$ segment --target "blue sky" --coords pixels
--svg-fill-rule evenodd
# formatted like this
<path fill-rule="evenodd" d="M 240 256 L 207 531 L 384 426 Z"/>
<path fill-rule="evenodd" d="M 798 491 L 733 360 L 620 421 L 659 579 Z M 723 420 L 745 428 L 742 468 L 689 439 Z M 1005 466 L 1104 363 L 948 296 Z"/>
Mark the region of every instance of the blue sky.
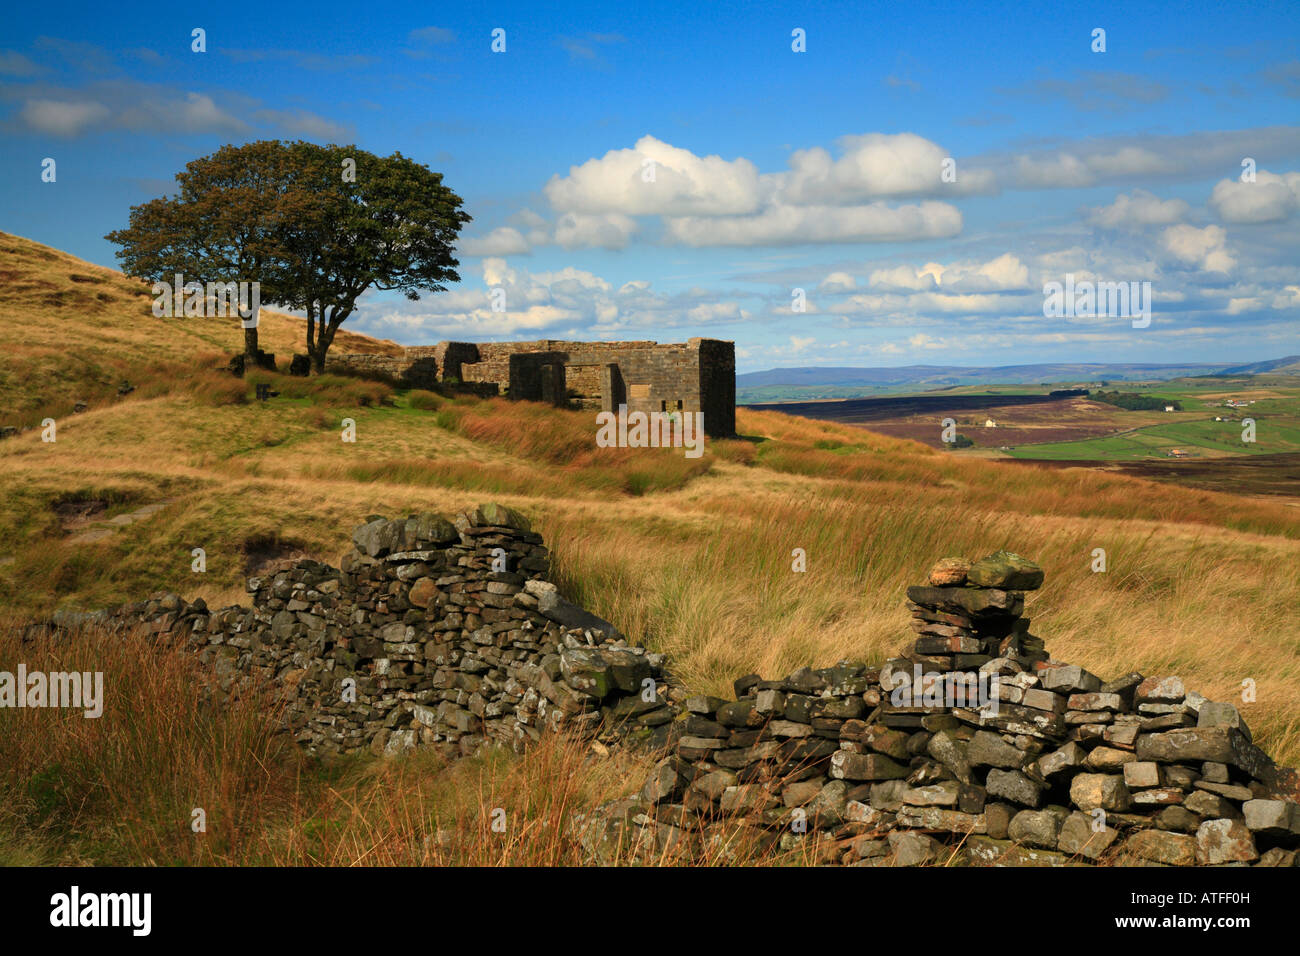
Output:
<path fill-rule="evenodd" d="M 1054 361 L 1250 361 L 1300 352 L 1300 11 L 1288 4 L 988 4 L 344 4 L 16 5 L 0 32 L 0 227 L 108 266 L 117 264 L 103 234 L 125 224 L 131 206 L 171 191 L 174 172 L 225 143 L 295 137 L 408 155 L 442 172 L 473 217 L 460 243 L 461 283 L 416 303 L 370 295 L 347 327 L 417 345 L 449 338 L 735 339 L 741 371 L 788 365 L 975 365 Z M 1123 317 L 1044 317 L 1044 282 L 1079 280 L 1151 282 L 1153 321 L 1139 330 Z M 492 312 L 487 291 L 505 288 L 507 311 Z M 56 159 L 57 181 L 41 182 L 43 158 Z M 193 28 L 206 30 L 206 53 L 191 52 Z M 505 30 L 505 53 L 490 50 L 495 28 Z M 1241 182 L 1244 158 L 1255 160 L 1254 182 Z M 793 30 L 805 31 L 806 52 L 793 51 Z M 1105 29 L 1105 52 L 1093 52 L 1095 28 Z M 944 182 L 940 168 L 951 157 L 956 181 Z"/>

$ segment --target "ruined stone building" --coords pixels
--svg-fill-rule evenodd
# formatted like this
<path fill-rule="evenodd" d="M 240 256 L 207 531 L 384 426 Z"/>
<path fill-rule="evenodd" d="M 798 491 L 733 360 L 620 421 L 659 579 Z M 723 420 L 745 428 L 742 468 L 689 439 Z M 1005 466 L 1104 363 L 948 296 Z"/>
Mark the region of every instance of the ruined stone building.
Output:
<path fill-rule="evenodd" d="M 616 411 L 625 404 L 630 412 L 703 412 L 705 433 L 716 438 L 735 434 L 735 363 L 733 342 L 692 337 L 687 343 L 538 341 L 490 343 L 442 342 L 433 346 L 407 347 L 402 355 L 343 354 L 329 359 L 328 367 L 383 374 L 411 387 L 427 388 L 440 383 L 480 384 L 508 397 L 600 411 Z"/>

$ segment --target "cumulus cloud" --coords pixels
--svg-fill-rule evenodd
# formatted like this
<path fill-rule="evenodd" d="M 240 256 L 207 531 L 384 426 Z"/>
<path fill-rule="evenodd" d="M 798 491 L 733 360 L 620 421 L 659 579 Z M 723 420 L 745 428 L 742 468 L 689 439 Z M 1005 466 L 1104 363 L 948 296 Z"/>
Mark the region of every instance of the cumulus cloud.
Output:
<path fill-rule="evenodd" d="M 956 261 L 947 265 L 931 262 L 920 268 L 905 265 L 872 271 L 869 280 L 872 288 L 891 291 L 916 292 L 972 293 L 1023 290 L 1029 286 L 1029 269 L 1014 255 L 1006 253 L 988 261 Z"/>
<path fill-rule="evenodd" d="M 1255 182 L 1242 182 L 1236 179 L 1225 179 L 1215 185 L 1208 204 L 1224 222 L 1250 224 L 1289 220 L 1300 208 L 1300 172 L 1291 172 L 1280 175 L 1258 169 Z"/>
<path fill-rule="evenodd" d="M 951 237 L 961 232 L 962 216 L 956 208 L 946 203 L 928 201 L 918 204 L 892 207 L 880 202 L 861 206 L 829 207 L 772 205 L 753 216 L 669 218 L 665 220 L 666 235 L 673 240 L 691 246 L 749 246 L 785 243 L 812 243 L 894 241 Z"/>
<path fill-rule="evenodd" d="M 745 159 L 725 160 L 716 155 L 701 157 L 647 135 L 638 140 L 633 148 L 614 150 L 570 169 L 568 176 L 553 176 L 544 187 L 545 195 L 557 212 L 618 213 L 625 215 L 726 215 L 754 212 L 759 202 L 759 174 L 753 163 Z"/>
<path fill-rule="evenodd" d="M 943 269 L 938 278 L 943 290 L 950 292 L 984 292 L 1022 290 L 1029 286 L 1029 270 L 1015 255 L 1005 253 L 987 262 L 962 261 L 956 262 Z"/>
<path fill-rule="evenodd" d="M 499 257 L 529 253 L 531 249 L 529 242 L 520 231 L 512 227 L 500 227 L 482 237 L 461 239 L 457 247 L 460 254 L 466 256 L 490 256 Z"/>
<path fill-rule="evenodd" d="M 630 238 L 637 230 L 637 224 L 628 216 L 616 213 L 602 214 L 586 214 L 569 212 L 563 215 L 556 223 L 554 235 L 556 242 L 566 249 L 582 247 L 599 247 L 609 249 L 624 249 Z"/>
<path fill-rule="evenodd" d="M 850 291 L 856 288 L 856 281 L 852 275 L 841 271 L 837 271 L 829 274 L 822 280 L 818 287 L 822 292 L 837 292 Z"/>
<path fill-rule="evenodd" d="M 1150 192 L 1136 188 L 1129 195 L 1119 194 L 1110 205 L 1090 209 L 1086 220 L 1092 225 L 1107 229 L 1135 229 L 1155 225 L 1171 225 L 1183 221 L 1190 210 L 1189 204 L 1181 199 L 1161 200 Z"/>
<path fill-rule="evenodd" d="M 1161 237 L 1162 246 L 1174 259 L 1181 263 L 1196 266 L 1208 272 L 1229 272 L 1236 266 L 1236 261 L 1226 249 L 1226 232 L 1222 227 L 1214 225 L 1198 228 L 1183 223 L 1165 229 Z"/>
<path fill-rule="evenodd" d="M 907 265 L 903 265 L 871 271 L 868 281 L 870 287 L 878 289 L 904 291 L 928 291 L 936 288 L 944 267 L 936 263 L 930 263 L 920 269 Z"/>
<path fill-rule="evenodd" d="M 793 204 L 840 204 L 878 198 L 950 195 L 955 196 L 993 192 L 997 188 L 993 174 L 986 170 L 965 170 L 958 168 L 955 182 L 942 182 L 944 163 L 951 156 L 938 145 L 918 135 L 910 133 L 891 134 L 870 133 L 845 137 L 839 141 L 843 155 L 834 159 L 827 150 L 817 147 L 797 151 L 790 158 L 790 172 L 770 176 L 778 191 L 779 202 Z"/>
<path fill-rule="evenodd" d="M 842 153 L 837 159 L 820 147 L 794 153 L 787 171 L 762 175 L 750 160 L 698 155 L 645 135 L 630 149 L 612 150 L 550 179 L 543 190 L 557 212 L 578 217 L 556 229 L 572 237 L 569 244 L 621 248 L 635 230 L 626 217 L 649 215 L 661 217 L 665 240 L 692 246 L 745 246 L 787 243 L 898 241 L 953 236 L 962 230 L 961 215 L 954 206 L 932 200 L 913 205 L 887 206 L 883 198 L 961 195 L 996 190 L 991 172 L 958 169 L 956 183 L 941 182 L 945 150 L 922 137 L 907 133 L 852 136 L 839 141 Z M 581 216 L 605 216 L 599 222 Z"/>
<path fill-rule="evenodd" d="M 463 238 L 458 245 L 459 252 L 467 256 L 504 256 L 529 254 L 537 247 L 557 244 L 568 250 L 579 248 L 603 248 L 615 250 L 625 248 L 630 238 L 638 229 L 637 222 L 622 214 L 591 214 L 565 213 L 553 225 L 531 210 L 525 209 L 511 217 L 512 225 L 500 226 L 483 236 Z"/>
<path fill-rule="evenodd" d="M 628 329 L 724 324 L 747 320 L 750 316 L 738 303 L 705 288 L 670 294 L 655 292 L 647 280 L 632 280 L 615 289 L 610 282 L 591 272 L 570 267 L 551 272 L 532 272 L 512 266 L 502 257 L 486 257 L 481 264 L 483 288 L 456 288 L 419 303 L 364 301 L 357 322 L 369 332 L 408 341 L 435 341 L 441 338 L 483 338 L 553 334 L 596 337 L 616 336 Z M 492 311 L 494 290 L 504 294 L 504 311 Z"/>

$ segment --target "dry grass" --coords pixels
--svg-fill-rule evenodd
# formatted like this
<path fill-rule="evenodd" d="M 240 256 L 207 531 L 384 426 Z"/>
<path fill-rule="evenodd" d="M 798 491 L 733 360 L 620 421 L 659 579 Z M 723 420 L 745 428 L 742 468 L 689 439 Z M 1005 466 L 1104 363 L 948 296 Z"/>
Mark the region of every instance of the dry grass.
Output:
<path fill-rule="evenodd" d="M 636 753 L 598 754 L 566 735 L 550 735 L 522 756 L 498 748 L 449 765 L 429 751 L 379 762 L 356 757 L 321 763 L 302 755 L 285 736 L 275 733 L 277 705 L 259 694 L 221 708 L 207 705 L 201 692 L 207 676 L 184 648 L 152 646 L 142 634 L 110 635 L 91 628 L 59 640 L 22 641 L 17 627 L 0 627 L 0 666 L 12 671 L 21 660 L 29 670 L 103 673 L 105 709 L 98 719 L 59 709 L 0 709 L 0 865 L 579 866 L 589 862 L 573 825 L 583 810 L 626 795 L 650 771 L 650 757 Z M 729 845 L 707 843 L 689 829 L 693 845 L 707 849 L 694 863 L 776 862 L 777 857 L 736 840 Z M 683 861 L 670 847 L 613 846 L 609 861 L 672 865 Z"/>
<path fill-rule="evenodd" d="M 597 449 L 593 416 L 498 400 L 448 399 L 351 378 L 292 379 L 255 373 L 242 383 L 213 368 L 239 345 L 239 326 L 176 329 L 166 337 L 136 318 L 127 280 L 30 243 L 0 235 L 7 259 L 1 294 L 22 321 L 0 328 L 10 355 L 38 346 L 66 353 L 51 379 L 11 361 L 0 368 L 0 408 L 23 408 L 24 421 L 58 418 L 58 442 L 48 445 L 33 431 L 0 443 L 0 594 L 9 613 L 41 615 L 59 606 L 103 607 L 167 588 L 218 606 L 239 596 L 250 565 L 278 549 L 335 562 L 364 515 L 458 510 L 492 497 L 527 514 L 554 550 L 556 577 L 569 595 L 671 657 L 673 668 L 695 689 L 720 693 L 740 674 L 756 670 L 768 677 L 850 656 L 877 662 L 896 653 L 909 638 L 902 591 L 945 554 L 975 557 L 1004 547 L 1040 561 L 1048 576 L 1027 607 L 1050 652 L 1109 678 L 1129 671 L 1176 672 L 1209 697 L 1238 700 L 1241 680 L 1258 682 L 1257 702 L 1241 706 L 1260 743 L 1285 763 L 1300 762 L 1300 706 L 1291 690 L 1300 678 L 1300 509 L 1294 499 L 1267 501 L 1179 488 L 1091 470 L 1042 470 L 967 459 L 855 428 L 739 410 L 740 440 L 708 442 L 706 457 L 691 462 L 672 449 Z M 281 809 L 215 846 L 222 860 L 377 861 L 433 831 L 415 808 L 433 799 L 458 832 L 471 833 L 483 801 L 510 802 L 511 814 L 550 814 L 533 782 L 591 776 L 559 754 L 492 758 L 444 770 L 416 762 L 354 769 L 324 792 L 259 769 L 271 747 L 244 724 L 245 751 L 219 763 L 192 722 L 173 730 L 187 737 L 177 773 L 207 782 L 203 797 L 214 805 L 243 785 Z M 95 859 L 187 859 L 162 823 L 196 799 L 180 777 L 139 823 L 140 836 L 94 832 Z M 54 507 L 78 499 L 103 500 L 109 518 L 161 501 L 163 509 L 91 543 L 75 543 Z M 64 412 L 91 365 L 130 377 L 138 390 L 74 416 Z M 98 311 L 41 303 L 50 290 L 82 294 L 96 285 L 66 278 L 71 272 L 100 278 L 117 302 Z M 132 791 L 126 772 L 93 785 L 94 749 L 67 764 L 98 801 L 110 782 Z M 3 751 L 29 782 L 41 773 L 34 735 L 23 753 Z M 391 789 L 415 788 L 401 818 L 386 816 Z M 163 749 L 123 767 L 165 770 Z M 477 794 L 461 807 L 434 780 Z M 83 825 L 66 801 L 55 814 L 61 827 Z M 267 404 L 252 399 L 257 380 L 282 393 Z M 195 546 L 207 551 L 207 574 L 190 571 Z M 344 417 L 356 421 L 357 443 L 339 440 Z M 596 798 L 597 788 L 571 792 L 568 808 Z M 1090 571 L 1096 548 L 1106 549 L 1108 572 Z M 137 747 L 166 729 L 140 723 Z M 795 547 L 807 553 L 806 573 L 790 570 Z M 268 346 L 281 351 L 277 322 L 267 320 Z M 455 858 L 485 862 L 488 843 Z M 224 820 L 239 820 L 237 801 L 222 810 Z M 96 813 L 130 812 L 101 803 Z"/>

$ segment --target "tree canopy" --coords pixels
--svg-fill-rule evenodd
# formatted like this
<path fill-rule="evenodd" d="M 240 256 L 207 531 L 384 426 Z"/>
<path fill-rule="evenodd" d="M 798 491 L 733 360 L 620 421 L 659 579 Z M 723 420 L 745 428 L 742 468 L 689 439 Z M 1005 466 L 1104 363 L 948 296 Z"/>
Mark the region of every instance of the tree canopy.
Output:
<path fill-rule="evenodd" d="M 460 228 L 472 218 L 461 210 L 462 199 L 442 183 L 442 175 L 396 152 L 385 158 L 352 146 L 322 146 L 305 142 L 262 141 L 224 148 L 192 162 L 177 177 L 180 194 L 131 208 L 130 226 L 105 237 L 123 247 L 117 254 L 129 274 L 160 280 L 180 271 L 189 282 L 259 281 L 262 301 L 307 313 L 306 349 L 314 371 L 321 372 L 338 327 L 355 311 L 358 298 L 369 289 L 399 291 L 414 301 L 424 292 L 444 291 L 448 282 L 459 281 L 453 250 Z"/>

